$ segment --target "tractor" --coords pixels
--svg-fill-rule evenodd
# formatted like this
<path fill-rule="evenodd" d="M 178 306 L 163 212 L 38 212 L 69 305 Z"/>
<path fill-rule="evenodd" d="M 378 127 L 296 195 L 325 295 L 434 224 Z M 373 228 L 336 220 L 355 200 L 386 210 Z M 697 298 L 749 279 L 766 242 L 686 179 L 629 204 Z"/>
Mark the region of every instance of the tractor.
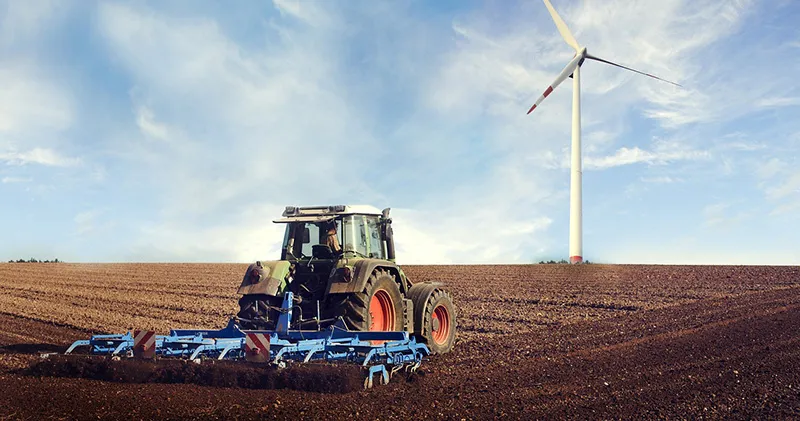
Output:
<path fill-rule="evenodd" d="M 337 205 L 333 206 L 286 207 L 281 218 L 272 222 L 286 225 L 279 260 L 257 261 L 248 266 L 238 291 L 241 296 L 235 321 L 242 330 L 275 330 L 281 313 L 287 310 L 282 305 L 284 296 L 292 296 L 290 330 L 321 330 L 342 322 L 349 331 L 394 331 L 407 332 L 428 347 L 433 355 L 452 351 L 456 332 L 456 310 L 448 292 L 440 282 L 412 282 L 395 262 L 395 247 L 389 209 L 379 210 L 373 206 L 359 205 Z"/>

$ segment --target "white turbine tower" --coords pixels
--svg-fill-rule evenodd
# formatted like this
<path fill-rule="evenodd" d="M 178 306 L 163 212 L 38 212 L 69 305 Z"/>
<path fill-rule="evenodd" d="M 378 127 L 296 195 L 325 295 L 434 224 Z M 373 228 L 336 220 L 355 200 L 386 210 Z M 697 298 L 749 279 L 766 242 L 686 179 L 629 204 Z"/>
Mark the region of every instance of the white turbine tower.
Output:
<path fill-rule="evenodd" d="M 580 68 L 586 58 L 601 62 L 625 69 L 679 86 L 677 83 L 671 82 L 652 75 L 593 56 L 587 53 L 586 47 L 581 47 L 571 33 L 564 22 L 556 12 L 549 0 L 543 0 L 558 30 L 568 45 L 575 49 L 576 53 L 574 57 L 566 66 L 554 81 L 537 100 L 527 113 L 529 114 L 560 84 L 570 75 L 573 79 L 572 135 L 570 193 L 570 228 L 569 247 L 570 263 L 579 263 L 583 262 L 582 245 L 582 196 L 581 143 L 580 91 Z"/>

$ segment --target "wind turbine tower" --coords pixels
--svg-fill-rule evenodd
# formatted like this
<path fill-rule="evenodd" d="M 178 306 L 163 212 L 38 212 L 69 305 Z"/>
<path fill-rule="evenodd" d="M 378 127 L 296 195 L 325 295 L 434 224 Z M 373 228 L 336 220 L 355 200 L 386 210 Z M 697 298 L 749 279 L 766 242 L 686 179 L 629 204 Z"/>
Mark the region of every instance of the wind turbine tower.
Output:
<path fill-rule="evenodd" d="M 554 81 L 536 101 L 527 114 L 531 113 L 560 84 L 568 77 L 573 77 L 572 128 L 571 161 L 570 194 L 570 224 L 569 247 L 570 263 L 583 263 L 582 240 L 582 183 L 581 138 L 580 95 L 580 68 L 586 59 L 590 59 L 628 70 L 678 86 L 678 84 L 589 54 L 586 47 L 581 47 L 553 7 L 549 0 L 543 0 L 559 32 L 568 45 L 575 49 L 576 53 L 574 57 L 566 66 Z"/>

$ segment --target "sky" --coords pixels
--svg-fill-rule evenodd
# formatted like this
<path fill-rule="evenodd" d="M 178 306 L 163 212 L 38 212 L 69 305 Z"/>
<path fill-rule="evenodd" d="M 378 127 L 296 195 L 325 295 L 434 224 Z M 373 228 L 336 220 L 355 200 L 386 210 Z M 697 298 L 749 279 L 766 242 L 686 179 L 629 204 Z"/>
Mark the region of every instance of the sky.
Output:
<path fill-rule="evenodd" d="M 569 178 L 572 84 L 569 78 L 529 116 L 527 110 L 573 56 L 541 1 L 486 0 L 296 1 L 98 1 L 0 0 L 0 260 L 37 258 L 81 262 L 248 262 L 278 258 L 283 226 L 272 223 L 287 205 L 367 204 L 392 209 L 399 264 L 522 263 L 568 258 L 569 218 Z M 591 262 L 686 264 L 800 264 L 800 60 L 800 3 L 793 1 L 620 0 L 596 1 L 551 0 L 577 40 L 595 55 L 682 84 L 681 88 L 597 62 L 585 61 L 581 74 L 583 157 L 583 257 Z"/>

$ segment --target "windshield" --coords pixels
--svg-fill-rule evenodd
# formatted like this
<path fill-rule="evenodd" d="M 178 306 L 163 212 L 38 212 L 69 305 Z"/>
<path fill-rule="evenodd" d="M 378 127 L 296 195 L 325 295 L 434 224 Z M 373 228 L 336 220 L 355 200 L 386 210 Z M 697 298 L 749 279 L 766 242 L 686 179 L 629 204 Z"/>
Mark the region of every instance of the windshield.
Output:
<path fill-rule="evenodd" d="M 313 257 L 318 258 L 334 258 L 333 254 L 341 253 L 342 249 L 342 237 L 341 220 L 331 220 L 333 221 L 311 222 L 295 222 L 287 224 L 283 245 L 282 259 L 287 260 L 293 260 Z M 329 250 L 324 250 L 326 246 Z"/>
<path fill-rule="evenodd" d="M 376 218 L 367 218 L 361 215 L 346 215 L 333 220 L 317 222 L 292 222 L 287 224 L 283 245 L 281 260 L 295 260 L 309 258 L 331 259 L 336 258 L 343 253 L 364 257 L 382 258 L 384 254 L 378 232 Z"/>

